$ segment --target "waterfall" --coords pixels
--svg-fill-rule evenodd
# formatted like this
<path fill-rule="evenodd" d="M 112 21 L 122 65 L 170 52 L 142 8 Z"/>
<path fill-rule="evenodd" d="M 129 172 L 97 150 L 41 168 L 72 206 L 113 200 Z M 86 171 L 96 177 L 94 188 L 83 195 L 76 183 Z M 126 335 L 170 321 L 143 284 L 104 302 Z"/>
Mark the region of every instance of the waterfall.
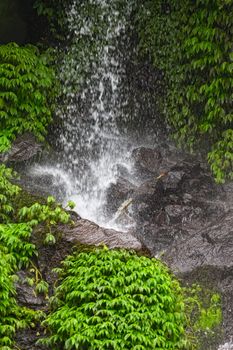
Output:
<path fill-rule="evenodd" d="M 76 203 L 76 209 L 80 215 L 106 226 L 106 220 L 102 211 L 106 190 L 110 183 L 114 181 L 116 174 L 116 164 L 120 163 L 130 167 L 128 156 L 129 149 L 127 139 L 119 132 L 118 123 L 124 118 L 128 117 L 122 113 L 122 106 L 127 102 L 122 99 L 121 91 L 125 77 L 124 60 L 125 52 L 122 52 L 122 42 L 125 38 L 131 7 L 129 2 L 124 3 L 123 12 L 119 10 L 120 1 L 104 1 L 95 0 L 83 3 L 74 1 L 68 15 L 70 33 L 72 40 L 62 64 L 61 79 L 64 84 L 64 90 L 67 99 L 65 103 L 67 110 L 62 110 L 63 127 L 60 141 L 63 149 L 63 167 L 72 172 L 75 190 L 71 197 Z M 84 49 L 84 44 L 88 49 Z"/>
<path fill-rule="evenodd" d="M 146 145 L 157 138 L 161 124 L 156 111 L 156 97 L 151 90 L 157 82 L 157 73 L 152 73 L 147 65 L 142 66 L 138 63 L 133 34 L 133 26 L 131 22 L 137 1 L 129 0 L 73 0 L 67 11 L 67 20 L 68 30 L 66 42 L 66 46 L 58 49 L 60 55 L 57 63 L 58 75 L 62 89 L 62 97 L 57 105 L 56 118 L 57 123 L 53 132 L 56 137 L 56 141 L 54 153 L 47 162 L 33 168 L 30 173 L 35 177 L 44 175 L 50 184 L 49 191 L 59 199 L 64 201 L 73 200 L 76 204 L 76 211 L 84 218 L 89 219 L 105 227 L 123 228 L 115 225 L 114 218 L 109 216 L 106 206 L 106 192 L 111 183 L 116 182 L 119 177 L 119 169 L 123 169 L 130 181 L 134 182 L 131 160 L 132 149 L 140 145 Z"/>
<path fill-rule="evenodd" d="M 67 15 L 69 31 L 67 38 L 68 46 L 63 50 L 62 59 L 59 63 L 59 77 L 62 84 L 63 94 L 63 101 L 58 107 L 57 114 L 62 123 L 57 141 L 59 152 L 57 156 L 59 163 L 55 166 L 38 167 L 33 170 L 34 175 L 44 173 L 48 175 L 56 174 L 56 186 L 59 182 L 66 187 L 66 199 L 72 199 L 76 204 L 76 210 L 83 217 L 107 227 L 110 219 L 106 217 L 103 207 L 107 188 L 116 178 L 119 164 L 123 165 L 130 173 L 131 167 L 129 153 L 132 148 L 130 137 L 122 126 L 127 124 L 130 118 L 126 111 L 127 102 L 127 95 L 125 88 L 127 78 L 126 69 L 126 62 L 130 50 L 127 46 L 127 34 L 130 24 L 129 20 L 132 9 L 132 2 L 119 0 L 108 1 L 100 0 L 88 0 L 84 1 L 74 0 L 71 6 L 67 11 Z M 66 181 L 64 181 L 64 174 L 67 174 Z M 57 176 L 60 170 L 61 176 Z"/>

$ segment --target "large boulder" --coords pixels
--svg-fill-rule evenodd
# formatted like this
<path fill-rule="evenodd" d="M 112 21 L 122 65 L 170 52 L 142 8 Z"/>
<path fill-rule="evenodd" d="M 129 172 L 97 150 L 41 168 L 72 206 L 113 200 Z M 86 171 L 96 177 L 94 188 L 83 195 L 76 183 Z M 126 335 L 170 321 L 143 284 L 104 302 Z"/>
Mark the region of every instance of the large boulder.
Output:
<path fill-rule="evenodd" d="M 134 161 L 135 170 L 139 177 L 149 178 L 151 175 L 158 174 L 160 165 L 162 160 L 161 153 L 159 149 L 155 149 L 143 147 L 139 147 L 139 148 L 134 149 L 132 153 L 132 157 Z"/>
<path fill-rule="evenodd" d="M 109 215 L 111 215 L 117 211 L 123 202 L 131 197 L 134 192 L 136 188 L 137 187 L 128 180 L 122 177 L 119 177 L 115 183 L 111 183 L 108 189 L 107 190 L 106 197 L 106 201 L 105 212 Z"/>

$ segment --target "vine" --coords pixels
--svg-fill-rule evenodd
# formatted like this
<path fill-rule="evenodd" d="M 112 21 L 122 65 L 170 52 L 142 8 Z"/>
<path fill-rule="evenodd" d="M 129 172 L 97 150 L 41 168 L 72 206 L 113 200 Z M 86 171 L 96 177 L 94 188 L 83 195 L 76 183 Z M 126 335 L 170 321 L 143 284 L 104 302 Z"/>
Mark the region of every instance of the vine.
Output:
<path fill-rule="evenodd" d="M 25 221 L 33 227 L 41 223 L 44 225 L 43 230 L 45 233 L 44 243 L 49 245 L 50 244 L 56 244 L 56 239 L 54 233 L 54 229 L 58 223 L 66 224 L 70 222 L 70 216 L 61 206 L 56 203 L 55 199 L 51 195 L 47 199 L 47 204 L 34 203 L 31 207 L 24 207 L 19 210 L 19 217 L 20 221 Z M 72 209 L 74 208 L 74 203 L 71 201 L 68 202 L 68 207 Z"/>
<path fill-rule="evenodd" d="M 46 66 L 45 56 L 40 56 L 37 48 L 30 45 L 24 47 L 20 47 L 14 43 L 0 46 L 0 131 L 0 152 L 6 151 L 10 146 L 12 141 L 17 135 L 27 131 L 32 132 L 39 140 L 43 140 L 46 133 L 46 128 L 51 121 L 52 99 L 56 91 L 52 88 L 54 84 L 54 74 L 52 70 Z"/>
<path fill-rule="evenodd" d="M 28 269 L 29 273 L 26 282 L 34 288 L 35 294 L 43 294 L 48 298 L 48 284 L 43 278 L 41 273 L 33 262 L 37 253 L 35 245 L 31 241 L 31 235 L 33 230 L 39 225 L 43 226 L 45 244 L 55 244 L 54 228 L 61 223 L 68 223 L 70 220 L 69 214 L 58 205 L 53 197 L 48 197 L 47 204 L 34 203 L 33 206 L 20 208 L 16 211 L 14 203 L 19 194 L 21 189 L 12 183 L 17 174 L 11 169 L 2 164 L 0 167 L 0 188 L 1 192 L 0 197 L 0 297 L 1 301 L 0 310 L 0 349 L 9 350 L 15 349 L 14 338 L 17 331 L 22 328 L 35 326 L 44 316 L 43 312 L 22 307 L 17 304 L 15 283 L 18 279 L 17 275 L 17 271 L 21 269 Z M 71 208 L 75 207 L 72 201 L 67 204 Z"/>
<path fill-rule="evenodd" d="M 0 308 L 0 348 L 6 350 L 11 350 L 14 346 L 14 337 L 17 330 L 31 325 L 33 321 L 38 321 L 41 317 L 43 313 L 20 307 L 17 303 L 15 297 L 16 293 L 15 286 L 17 279 L 15 272 L 20 269 L 29 266 L 31 257 L 35 254 L 35 247 L 29 240 L 31 233 L 31 227 L 26 224 L 7 224 L 9 225 L 0 224 L 0 286 L 0 297 L 1 301 Z"/>
<path fill-rule="evenodd" d="M 149 54 L 155 66 L 160 68 L 164 71 L 167 84 L 167 91 L 161 104 L 163 108 L 175 138 L 181 144 L 187 146 L 190 150 L 199 149 L 206 149 L 208 153 L 208 160 L 217 181 L 222 183 L 225 179 L 233 179 L 233 157 L 232 124 L 233 118 L 232 87 L 233 59 L 231 39 L 233 24 L 230 15 L 233 9 L 233 1 L 205 1 L 201 0 L 194 2 L 187 0 L 181 3 L 170 0 L 165 4 L 161 1 L 147 1 L 141 6 L 137 19 L 137 25 L 140 41 L 140 47 L 143 52 Z"/>
<path fill-rule="evenodd" d="M 13 184 L 12 184 L 11 180 L 15 178 L 16 174 L 11 168 L 7 168 L 4 164 L 1 164 L 0 167 L 0 223 L 5 223 L 9 221 L 14 211 L 13 202 L 17 194 L 19 194 L 19 193 L 21 189 L 17 186 Z"/>

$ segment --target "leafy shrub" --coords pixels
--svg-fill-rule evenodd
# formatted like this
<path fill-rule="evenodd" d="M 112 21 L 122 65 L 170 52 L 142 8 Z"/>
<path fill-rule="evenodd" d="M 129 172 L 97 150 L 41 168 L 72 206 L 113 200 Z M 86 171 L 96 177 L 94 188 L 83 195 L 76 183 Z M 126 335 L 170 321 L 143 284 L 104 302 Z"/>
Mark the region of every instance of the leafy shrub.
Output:
<path fill-rule="evenodd" d="M 44 58 L 40 56 L 37 48 L 30 45 L 24 47 L 20 47 L 14 43 L 0 46 L 0 152 L 8 149 L 15 136 L 24 132 L 29 131 L 35 134 L 39 140 L 43 140 L 46 133 L 46 128 L 51 119 L 51 107 L 49 99 L 52 90 L 54 79 L 53 71 L 47 67 Z"/>
<path fill-rule="evenodd" d="M 55 229 L 57 224 L 61 223 L 64 224 L 68 223 L 70 221 L 70 217 L 68 213 L 60 206 L 56 204 L 55 200 L 51 195 L 47 199 L 47 204 L 43 204 L 35 203 L 30 207 L 24 207 L 19 210 L 19 218 L 21 221 L 25 221 L 32 226 L 35 226 L 41 223 L 45 223 L 45 238 L 44 243 L 49 244 L 56 244 L 56 239 L 53 233 L 53 229 Z M 68 204 L 73 207 L 73 202 L 69 202 Z"/>
<path fill-rule="evenodd" d="M 42 205 L 38 203 L 33 204 L 30 208 L 24 207 L 19 211 L 20 223 L 8 223 L 17 217 L 13 217 L 15 206 L 13 202 L 17 197 L 21 189 L 17 186 L 11 183 L 16 175 L 11 169 L 2 164 L 0 167 L 0 301 L 0 348 L 6 350 L 11 350 L 15 349 L 14 338 L 16 331 L 31 325 L 39 321 L 43 316 L 43 312 L 24 308 L 17 304 L 16 298 L 15 281 L 17 280 L 16 271 L 22 268 L 31 266 L 29 276 L 26 281 L 33 283 L 29 285 L 36 287 L 33 292 L 48 295 L 48 283 L 44 281 L 40 272 L 34 264 L 31 259 L 36 253 L 35 245 L 30 242 L 32 228 L 42 222 L 44 222 L 49 233 L 46 234 L 45 240 L 47 244 L 55 243 L 55 238 L 52 233 L 52 229 L 58 223 L 67 223 L 69 220 L 69 215 L 60 207 L 56 204 L 54 197 L 48 197 L 47 204 Z M 69 207 L 74 207 L 74 202 L 68 202 Z M 32 274 L 36 276 L 31 277 Z"/>
<path fill-rule="evenodd" d="M 170 275 L 167 268 L 158 260 L 138 256 L 132 252 L 121 250 L 96 249 L 89 252 L 84 252 L 70 256 L 63 262 L 63 269 L 57 269 L 63 279 L 60 286 L 56 288 L 55 295 L 52 299 L 52 312 L 48 317 L 45 322 L 51 333 L 48 338 L 41 341 L 52 349 L 62 348 L 67 350 L 78 349 L 170 349 L 183 349 L 187 344 L 185 337 L 185 323 L 184 304 L 181 289 L 178 282 Z"/>
<path fill-rule="evenodd" d="M 14 210 L 13 205 L 13 201 L 18 193 L 20 192 L 20 188 L 17 186 L 11 183 L 11 181 L 16 175 L 11 168 L 7 168 L 4 164 L 0 165 L 0 223 L 7 222 L 9 221 L 10 217 Z"/>
<path fill-rule="evenodd" d="M 6 224 L 8 225 L 0 224 L 0 242 L 5 248 L 9 254 L 13 254 L 14 258 L 14 263 L 12 262 L 12 266 L 15 270 L 24 266 L 24 267 L 29 265 L 30 258 L 35 254 L 35 248 L 34 244 L 30 243 L 29 241 L 31 234 L 32 229 L 29 224 L 21 223 L 19 224 Z"/>
<path fill-rule="evenodd" d="M 1 350 L 4 346 L 8 347 L 5 349 L 11 349 L 11 345 L 14 343 L 12 339 L 15 333 L 17 326 L 18 322 L 16 317 L 18 310 L 15 298 L 15 291 L 13 277 L 12 261 L 14 258 L 12 255 L 7 253 L 2 245 L 0 245 L 0 291 L 0 297 L 1 301 L 0 306 L 0 346 Z"/>
<path fill-rule="evenodd" d="M 220 1 L 200 0 L 195 2 L 188 0 L 181 2 L 171 0 L 165 4 L 161 1 L 148 0 L 141 6 L 137 19 L 137 23 L 140 40 L 140 46 L 143 52 L 149 54 L 155 66 L 164 70 L 168 90 L 161 107 L 164 111 L 171 126 L 176 139 L 183 145 L 187 146 L 192 150 L 196 148 L 205 149 L 209 152 L 208 159 L 212 170 L 218 182 L 223 182 L 225 178 L 233 179 L 233 155 L 232 126 L 233 118 L 232 109 L 233 105 L 232 90 L 233 57 L 231 39 L 233 28 L 233 22 L 231 18 L 233 7 L 232 1 Z"/>

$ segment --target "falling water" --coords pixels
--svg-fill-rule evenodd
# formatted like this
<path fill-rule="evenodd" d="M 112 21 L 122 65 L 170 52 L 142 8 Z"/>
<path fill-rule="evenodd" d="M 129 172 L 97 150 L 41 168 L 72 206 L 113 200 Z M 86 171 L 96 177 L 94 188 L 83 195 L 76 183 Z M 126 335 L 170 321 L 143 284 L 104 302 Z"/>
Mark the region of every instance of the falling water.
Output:
<path fill-rule="evenodd" d="M 69 45 L 63 54 L 63 58 L 60 64 L 60 79 L 62 83 L 64 96 L 63 102 L 58 108 L 57 114 L 62 122 L 57 145 L 60 151 L 59 156 L 59 163 L 54 167 L 45 167 L 34 169 L 34 173 L 56 174 L 56 179 L 63 179 L 66 173 L 66 197 L 73 200 L 76 204 L 76 210 L 82 216 L 105 226 L 109 220 L 104 213 L 103 207 L 105 200 L 106 190 L 111 182 L 115 181 L 119 164 L 125 167 L 130 174 L 131 168 L 129 153 L 132 148 L 129 136 L 122 126 L 126 124 L 129 117 L 126 112 L 127 98 L 124 87 L 127 78 L 125 68 L 125 64 L 129 48 L 127 46 L 127 32 L 129 28 L 129 20 L 132 9 L 131 1 L 115 0 L 111 1 L 97 0 L 82 1 L 74 0 L 67 14 L 69 30 L 67 41 Z M 60 171 L 62 176 L 57 176 Z"/>

